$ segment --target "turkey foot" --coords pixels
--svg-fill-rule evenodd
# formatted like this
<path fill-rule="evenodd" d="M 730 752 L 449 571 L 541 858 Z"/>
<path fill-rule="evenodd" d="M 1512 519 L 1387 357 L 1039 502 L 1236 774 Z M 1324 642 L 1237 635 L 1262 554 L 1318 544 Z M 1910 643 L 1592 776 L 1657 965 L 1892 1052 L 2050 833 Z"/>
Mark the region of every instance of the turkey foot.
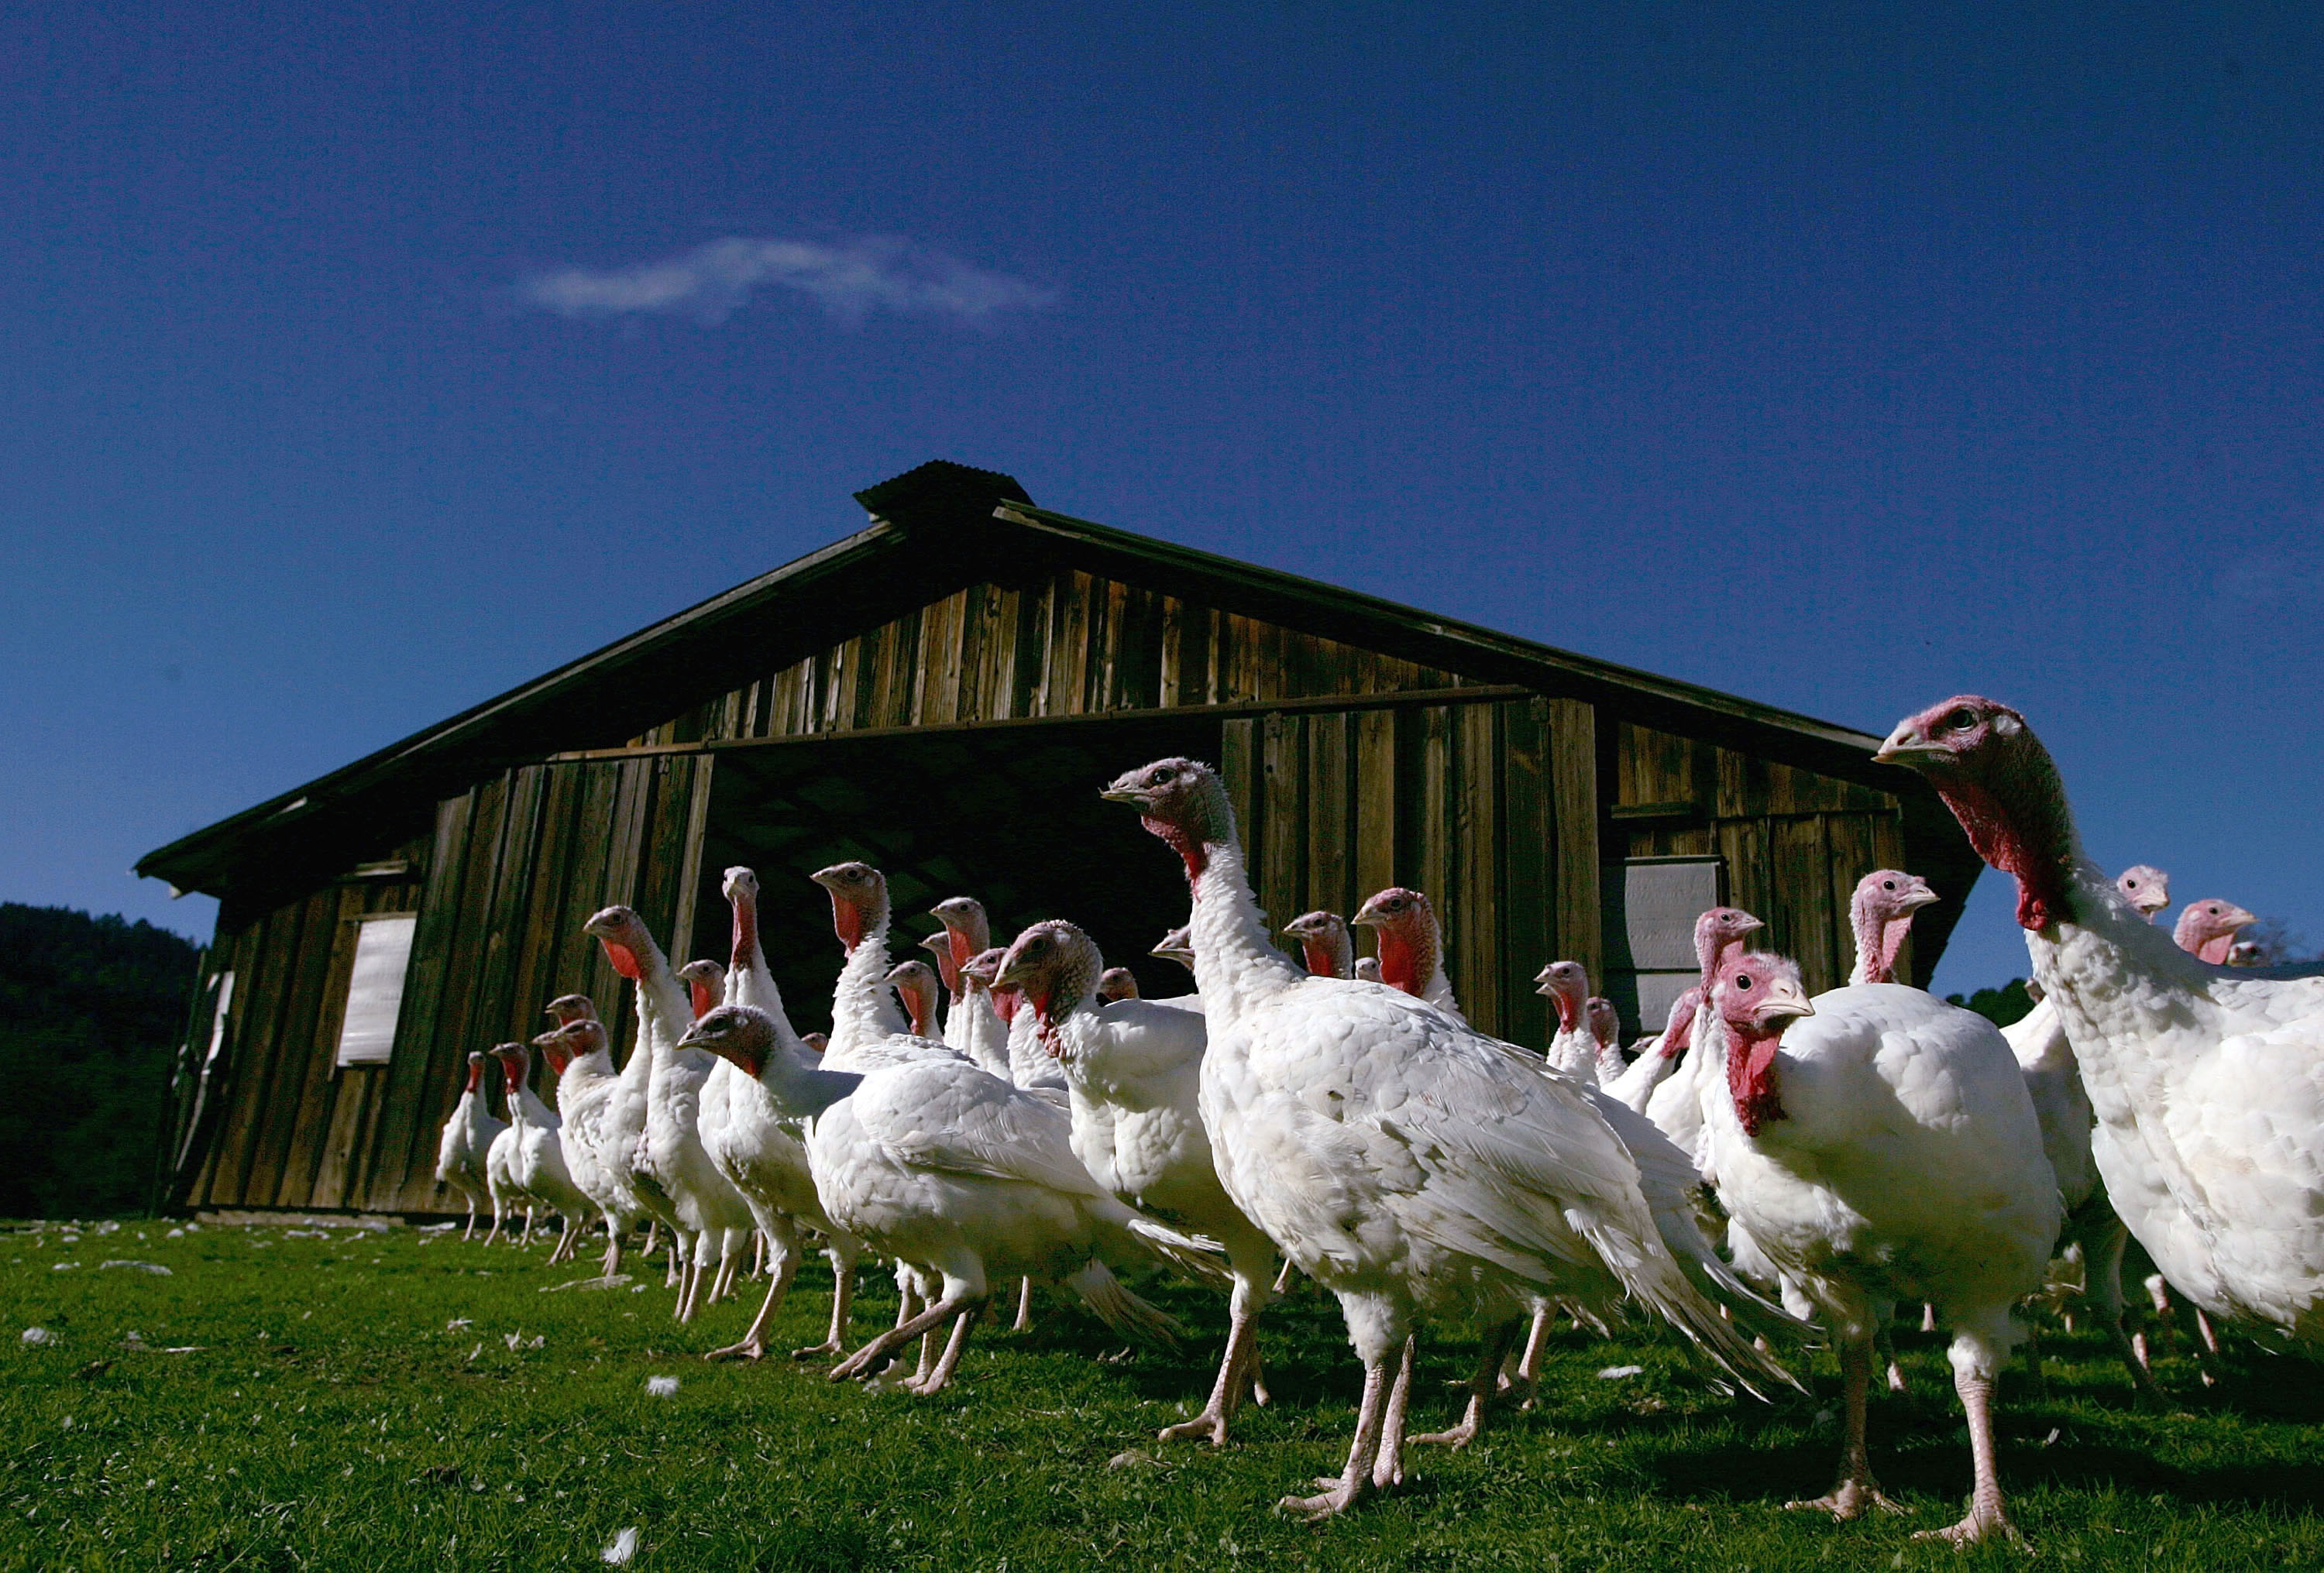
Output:
<path fill-rule="evenodd" d="M 1283 1497 L 1277 1510 L 1312 1521 L 1322 1521 L 1350 1510 L 1373 1491 L 1373 1469 L 1380 1447 L 1389 1371 L 1385 1360 L 1368 1358 L 1363 1393 L 1355 1432 L 1343 1474 L 1339 1478 L 1317 1477 L 1315 1484 L 1323 1488 L 1318 1495 Z"/>
<path fill-rule="evenodd" d="M 1941 1529 L 1920 1532 L 1912 1537 L 1917 1541 L 1941 1541 L 1959 1546 L 1980 1543 L 1998 1532 L 2013 1547 L 2031 1550 L 2030 1544 L 1997 1506 L 1987 1514 L 1974 1508 L 1959 1522 Z"/>
<path fill-rule="evenodd" d="M 738 1358 L 757 1361 L 762 1359 L 765 1354 L 764 1343 L 758 1338 L 747 1338 L 743 1341 L 706 1353 L 704 1358 L 707 1361 L 721 1361 Z"/>
<path fill-rule="evenodd" d="M 1873 1477 L 1868 1473 L 1841 1480 L 1824 1496 L 1815 1499 L 1795 1500 L 1784 1504 L 1788 1511 L 1822 1511 L 1840 1522 L 1849 1522 L 1860 1516 L 1870 1507 L 1893 1514 L 1904 1514 L 1908 1510 L 1881 1492 Z"/>
<path fill-rule="evenodd" d="M 1411 1440 L 1416 1444 L 1448 1446 L 1458 1449 L 1470 1444 L 1483 1430 L 1487 1405 L 1496 1392 L 1501 1367 L 1515 1340 L 1518 1323 L 1513 1320 L 1489 1331 L 1480 1348 L 1479 1364 L 1469 1384 L 1470 1399 L 1462 1421 L 1446 1430 L 1413 1437 Z"/>
<path fill-rule="evenodd" d="M 959 1314 L 970 1303 L 966 1296 L 943 1299 L 909 1320 L 879 1335 L 864 1347 L 833 1368 L 828 1378 L 835 1383 L 870 1373 L 903 1344 L 931 1330 Z"/>

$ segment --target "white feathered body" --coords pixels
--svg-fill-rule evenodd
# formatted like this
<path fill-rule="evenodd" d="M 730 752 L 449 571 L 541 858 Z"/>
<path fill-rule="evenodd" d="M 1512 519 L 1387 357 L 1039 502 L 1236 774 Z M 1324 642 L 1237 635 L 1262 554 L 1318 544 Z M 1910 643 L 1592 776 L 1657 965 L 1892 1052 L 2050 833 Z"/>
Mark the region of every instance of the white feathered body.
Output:
<path fill-rule="evenodd" d="M 1939 1306 L 1956 1332 L 1980 1340 L 1993 1359 L 2010 1347 L 2009 1304 L 2038 1287 L 2060 1228 L 2061 1207 L 2024 1080 L 2006 1043 L 1985 1018 L 1895 984 L 1849 986 L 1816 998 L 1816 1015 L 1792 1023 L 1776 1054 L 1775 1077 L 1783 1113 L 1748 1136 L 1724 1087 L 1725 1031 L 1717 1032 L 1719 1071 L 1703 1072 L 1720 1092 L 1703 1100 L 1719 1198 L 1772 1263 L 1845 1330 L 1868 1335 L 1876 1301 L 1927 1301 Z"/>
<path fill-rule="evenodd" d="M 484 1092 L 480 1089 L 464 1091 L 441 1132 L 436 1179 L 461 1192 L 473 1208 L 479 1203 L 491 1205 L 485 1164 L 493 1140 L 506 1128 L 506 1123 L 490 1115 Z"/>
<path fill-rule="evenodd" d="M 2324 980 L 2210 966 L 2179 950 L 2167 934 L 2142 921 L 2096 869 L 2084 865 L 2075 884 L 2077 922 L 2027 934 L 2034 971 L 2058 1012 L 2096 1118 L 2091 1155 L 2116 1211 L 2172 1284 L 2213 1315 L 2272 1328 L 2302 1342 L 2324 1341 Z"/>

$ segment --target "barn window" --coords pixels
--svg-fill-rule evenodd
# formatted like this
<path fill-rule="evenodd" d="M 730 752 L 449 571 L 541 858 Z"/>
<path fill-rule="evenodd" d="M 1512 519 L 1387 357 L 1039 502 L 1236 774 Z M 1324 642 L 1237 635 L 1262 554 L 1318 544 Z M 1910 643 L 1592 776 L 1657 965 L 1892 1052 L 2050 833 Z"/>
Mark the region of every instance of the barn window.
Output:
<path fill-rule="evenodd" d="M 336 1062 L 340 1066 L 384 1063 L 390 1059 L 416 923 L 416 914 L 374 915 L 360 922 Z"/>
<path fill-rule="evenodd" d="M 1659 1032 L 1674 1000 L 1698 980 L 1699 963 L 1693 952 L 1692 928 L 1699 915 L 1723 901 L 1724 860 L 1715 854 L 1631 858 L 1608 872 L 1618 876 L 1603 881 L 1608 901 L 1604 924 L 1608 972 L 1605 988 L 1631 1032 Z"/>

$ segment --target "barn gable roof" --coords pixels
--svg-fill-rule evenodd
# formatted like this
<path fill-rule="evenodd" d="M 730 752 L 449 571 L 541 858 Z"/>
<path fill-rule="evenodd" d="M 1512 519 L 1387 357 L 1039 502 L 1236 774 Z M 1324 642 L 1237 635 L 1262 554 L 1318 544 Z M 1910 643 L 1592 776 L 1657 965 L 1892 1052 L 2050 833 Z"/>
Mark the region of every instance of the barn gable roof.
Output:
<path fill-rule="evenodd" d="M 936 460 L 855 494 L 872 520 L 865 529 L 655 623 L 316 779 L 145 854 L 134 870 L 181 889 L 226 895 L 244 869 L 264 866 L 270 885 L 301 868 L 327 878 L 351 847 L 423 828 L 435 803 L 500 770 L 567 750 L 617 746 L 696 704 L 974 583 L 1018 583 L 1067 566 L 1490 682 L 1619 705 L 1625 716 L 1916 798 L 1927 795 L 1916 777 L 1868 760 L 1878 738 L 1832 723 L 1414 609 L 1377 597 L 1040 509 L 1011 476 Z"/>

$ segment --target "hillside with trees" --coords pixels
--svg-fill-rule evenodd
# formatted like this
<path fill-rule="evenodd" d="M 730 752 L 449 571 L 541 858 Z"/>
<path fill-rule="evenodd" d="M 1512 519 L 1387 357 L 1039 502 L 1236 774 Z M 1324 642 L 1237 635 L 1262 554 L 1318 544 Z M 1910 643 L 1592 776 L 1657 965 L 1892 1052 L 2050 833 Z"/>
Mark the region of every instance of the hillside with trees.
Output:
<path fill-rule="evenodd" d="M 175 1049 L 181 1036 L 198 952 L 191 941 L 145 923 L 60 908 L 0 903 L 0 1217 L 94 1217 L 141 1211 L 147 1206 Z"/>

